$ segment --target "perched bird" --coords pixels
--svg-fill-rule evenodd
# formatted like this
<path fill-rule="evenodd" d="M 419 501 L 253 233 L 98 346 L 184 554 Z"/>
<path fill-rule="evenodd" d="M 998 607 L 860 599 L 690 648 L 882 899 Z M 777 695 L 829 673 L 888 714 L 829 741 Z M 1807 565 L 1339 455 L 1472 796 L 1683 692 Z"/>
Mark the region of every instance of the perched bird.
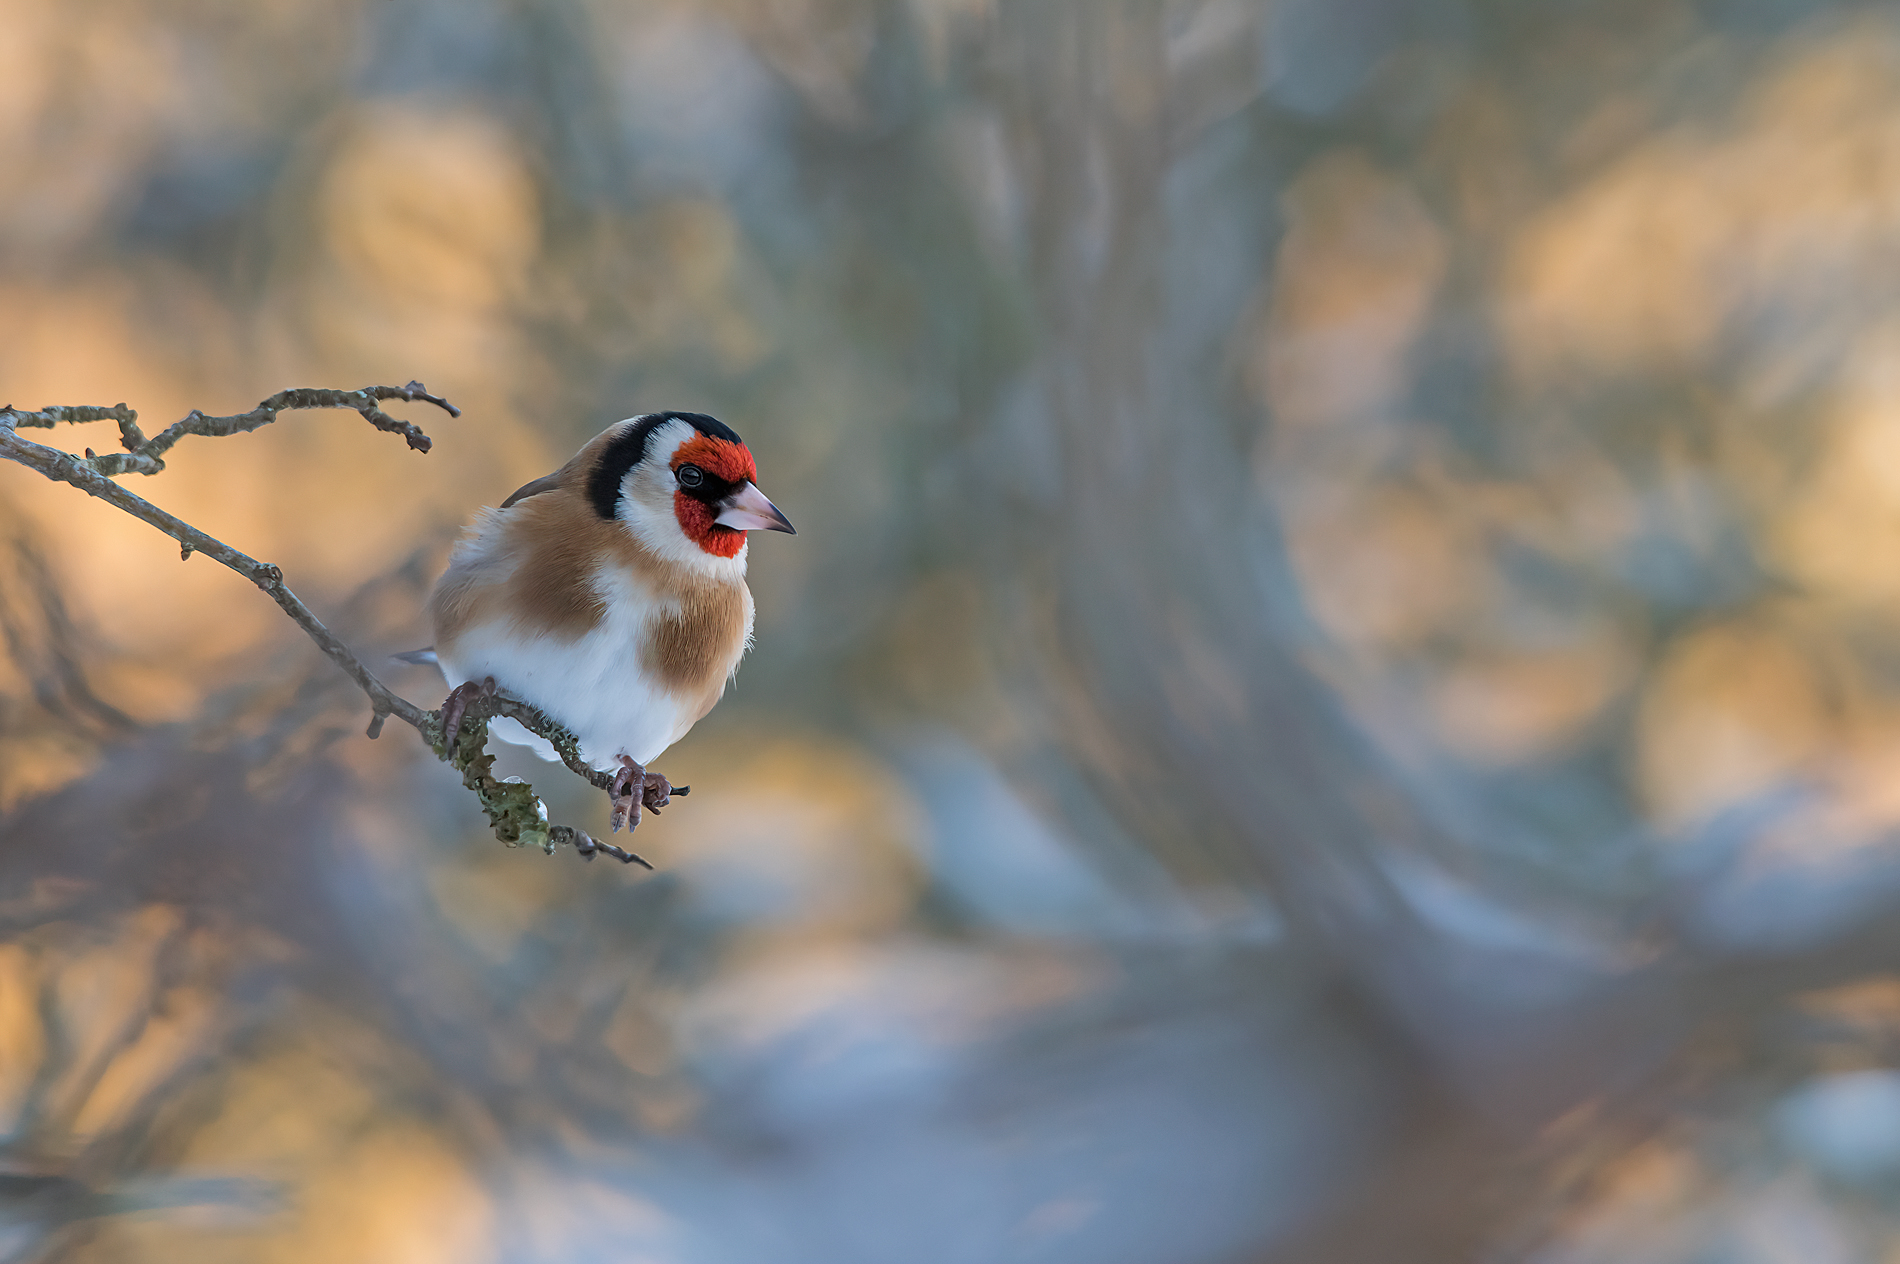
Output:
<path fill-rule="evenodd" d="M 754 457 L 733 430 L 705 413 L 663 412 L 622 420 L 592 439 L 560 470 L 522 486 L 496 508 L 479 511 L 429 600 L 436 644 L 402 657 L 411 662 L 435 661 L 452 689 L 442 715 L 451 743 L 469 699 L 483 691 L 498 691 L 536 707 L 577 736 L 582 757 L 596 769 L 613 770 L 613 829 L 637 824 L 642 806 L 658 811 L 673 790 L 665 778 L 645 768 L 715 705 L 753 639 L 754 603 L 745 582 L 748 530 L 794 531 L 790 522 L 757 487 Z M 490 733 L 557 760 L 553 747 L 510 718 L 497 717 Z"/>

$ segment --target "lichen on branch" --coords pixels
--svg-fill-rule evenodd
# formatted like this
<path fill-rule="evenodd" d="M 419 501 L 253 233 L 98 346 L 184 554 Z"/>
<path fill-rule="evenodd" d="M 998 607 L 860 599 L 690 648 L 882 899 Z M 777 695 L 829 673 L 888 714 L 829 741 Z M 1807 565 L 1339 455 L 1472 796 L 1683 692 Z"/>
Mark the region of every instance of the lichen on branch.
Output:
<path fill-rule="evenodd" d="M 374 739 L 392 714 L 415 728 L 436 754 L 463 774 L 464 784 L 476 795 L 498 838 L 510 846 L 537 845 L 551 853 L 561 846 L 572 846 L 587 860 L 600 851 L 626 862 L 647 865 L 640 857 L 568 826 L 549 824 L 546 809 L 527 782 L 492 777 L 493 756 L 486 753 L 488 720 L 499 715 L 513 719 L 552 744 L 568 768 L 603 790 L 613 778 L 582 761 L 575 737 L 533 707 L 497 694 L 469 703 L 453 750 L 444 745 L 442 710 L 426 711 L 392 691 L 290 591 L 279 568 L 236 550 L 118 485 L 112 478 L 125 473 L 156 474 L 165 468 L 165 455 L 185 435 L 224 436 L 257 430 L 287 411 L 336 408 L 356 411 L 379 430 L 401 435 L 411 449 L 426 454 L 432 445 L 429 436 L 413 423 L 390 416 L 378 406 L 387 401 L 424 402 L 459 418 L 461 411 L 414 380 L 402 387 L 372 386 L 353 391 L 313 388 L 281 390 L 245 413 L 211 417 L 197 409 L 148 440 L 139 426 L 137 412 L 126 406 L 54 406 L 31 411 L 0 406 L 0 456 L 34 469 L 50 480 L 68 483 L 159 529 L 180 544 L 182 560 L 198 552 L 232 569 L 262 589 L 368 696 L 372 713 L 367 735 Z M 117 423 L 124 452 L 100 455 L 87 447 L 83 456 L 25 439 L 18 430 L 111 420 Z"/>
<path fill-rule="evenodd" d="M 498 839 L 510 846 L 538 846 L 551 855 L 562 845 L 572 845 L 585 859 L 600 851 L 624 862 L 653 868 L 644 858 L 571 827 L 549 824 L 546 808 L 527 783 L 516 779 L 495 779 L 492 769 L 494 756 L 486 751 L 489 721 L 498 715 L 515 720 L 551 743 L 569 768 L 600 789 L 608 789 L 612 775 L 592 768 L 579 758 L 577 738 L 533 707 L 499 694 L 484 694 L 470 700 L 463 711 L 454 748 L 445 746 L 441 710 L 427 714 L 421 732 L 437 755 L 462 773 L 464 786 L 476 795 Z"/>

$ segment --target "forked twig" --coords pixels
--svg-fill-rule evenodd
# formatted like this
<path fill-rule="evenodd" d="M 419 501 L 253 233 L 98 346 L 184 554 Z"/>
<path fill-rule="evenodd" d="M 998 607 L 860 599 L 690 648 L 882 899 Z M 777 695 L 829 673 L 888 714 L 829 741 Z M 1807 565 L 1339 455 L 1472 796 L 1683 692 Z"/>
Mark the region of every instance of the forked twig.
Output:
<path fill-rule="evenodd" d="M 502 841 L 511 845 L 539 845 L 551 854 L 558 846 L 571 845 L 586 859 L 601 851 L 625 862 L 647 864 L 642 858 L 565 825 L 549 825 L 545 807 L 526 782 L 495 780 L 490 773 L 493 757 L 485 752 L 488 718 L 505 714 L 552 744 L 567 767 L 599 788 L 607 788 L 612 775 L 591 768 L 579 755 L 576 738 L 533 707 L 496 695 L 469 706 L 453 749 L 444 744 L 441 710 L 425 711 L 391 690 L 287 588 L 281 569 L 236 550 L 118 485 L 112 478 L 123 473 L 156 474 L 165 468 L 165 455 L 185 435 L 223 436 L 260 429 L 286 411 L 327 408 L 354 409 L 379 430 L 402 435 L 410 448 L 426 454 L 432 442 L 418 426 L 383 413 L 378 404 L 393 400 L 430 403 L 458 418 L 461 411 L 414 380 L 404 387 L 370 386 L 360 390 L 290 389 L 271 396 L 248 412 L 214 418 L 196 410 L 148 440 L 138 426 L 137 412 L 127 407 L 63 406 L 30 411 L 0 406 L 0 456 L 30 467 L 49 479 L 70 484 L 159 529 L 179 543 L 183 560 L 199 552 L 239 573 L 266 592 L 369 697 L 372 713 L 367 736 L 376 738 L 391 714 L 415 728 L 438 755 L 461 771 Z M 126 452 L 98 455 L 89 448 L 80 456 L 21 437 L 18 429 L 115 420 Z"/>

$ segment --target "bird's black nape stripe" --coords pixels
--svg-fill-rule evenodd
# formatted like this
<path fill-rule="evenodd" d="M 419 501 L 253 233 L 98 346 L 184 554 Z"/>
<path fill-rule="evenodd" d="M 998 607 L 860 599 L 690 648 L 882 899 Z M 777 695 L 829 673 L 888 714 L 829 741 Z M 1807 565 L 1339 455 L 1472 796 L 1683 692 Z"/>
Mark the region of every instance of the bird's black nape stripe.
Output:
<path fill-rule="evenodd" d="M 586 490 L 589 501 L 598 516 L 604 519 L 614 519 L 623 481 L 626 474 L 643 459 L 651 431 L 667 419 L 669 414 L 650 414 L 639 418 L 608 443 L 588 480 Z"/>
<path fill-rule="evenodd" d="M 608 444 L 588 479 L 586 489 L 587 498 L 599 517 L 610 520 L 615 517 L 622 483 L 627 473 L 645 459 L 648 439 L 655 428 L 669 420 L 683 421 L 710 437 L 737 443 L 743 442 L 732 429 L 708 414 L 670 411 L 645 415 L 637 419 Z"/>

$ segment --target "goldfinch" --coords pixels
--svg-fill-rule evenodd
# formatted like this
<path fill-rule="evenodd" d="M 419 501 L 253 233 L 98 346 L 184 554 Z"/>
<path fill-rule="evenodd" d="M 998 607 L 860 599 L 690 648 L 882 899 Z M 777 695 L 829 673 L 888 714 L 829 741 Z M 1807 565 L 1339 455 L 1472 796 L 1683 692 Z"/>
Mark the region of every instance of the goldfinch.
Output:
<path fill-rule="evenodd" d="M 614 771 L 612 828 L 637 825 L 642 805 L 656 812 L 673 792 L 666 778 L 645 768 L 715 706 L 753 640 L 754 604 L 745 582 L 748 530 L 795 531 L 789 521 L 756 486 L 755 460 L 736 432 L 709 415 L 666 411 L 620 421 L 591 440 L 560 470 L 522 486 L 494 509 L 482 509 L 455 548 L 429 602 L 435 645 L 400 657 L 412 662 L 436 661 L 452 690 L 443 715 L 451 743 L 468 700 L 482 690 L 496 690 L 536 707 L 577 736 L 582 757 L 596 769 Z M 553 747 L 510 718 L 493 719 L 491 734 L 557 760 Z"/>

